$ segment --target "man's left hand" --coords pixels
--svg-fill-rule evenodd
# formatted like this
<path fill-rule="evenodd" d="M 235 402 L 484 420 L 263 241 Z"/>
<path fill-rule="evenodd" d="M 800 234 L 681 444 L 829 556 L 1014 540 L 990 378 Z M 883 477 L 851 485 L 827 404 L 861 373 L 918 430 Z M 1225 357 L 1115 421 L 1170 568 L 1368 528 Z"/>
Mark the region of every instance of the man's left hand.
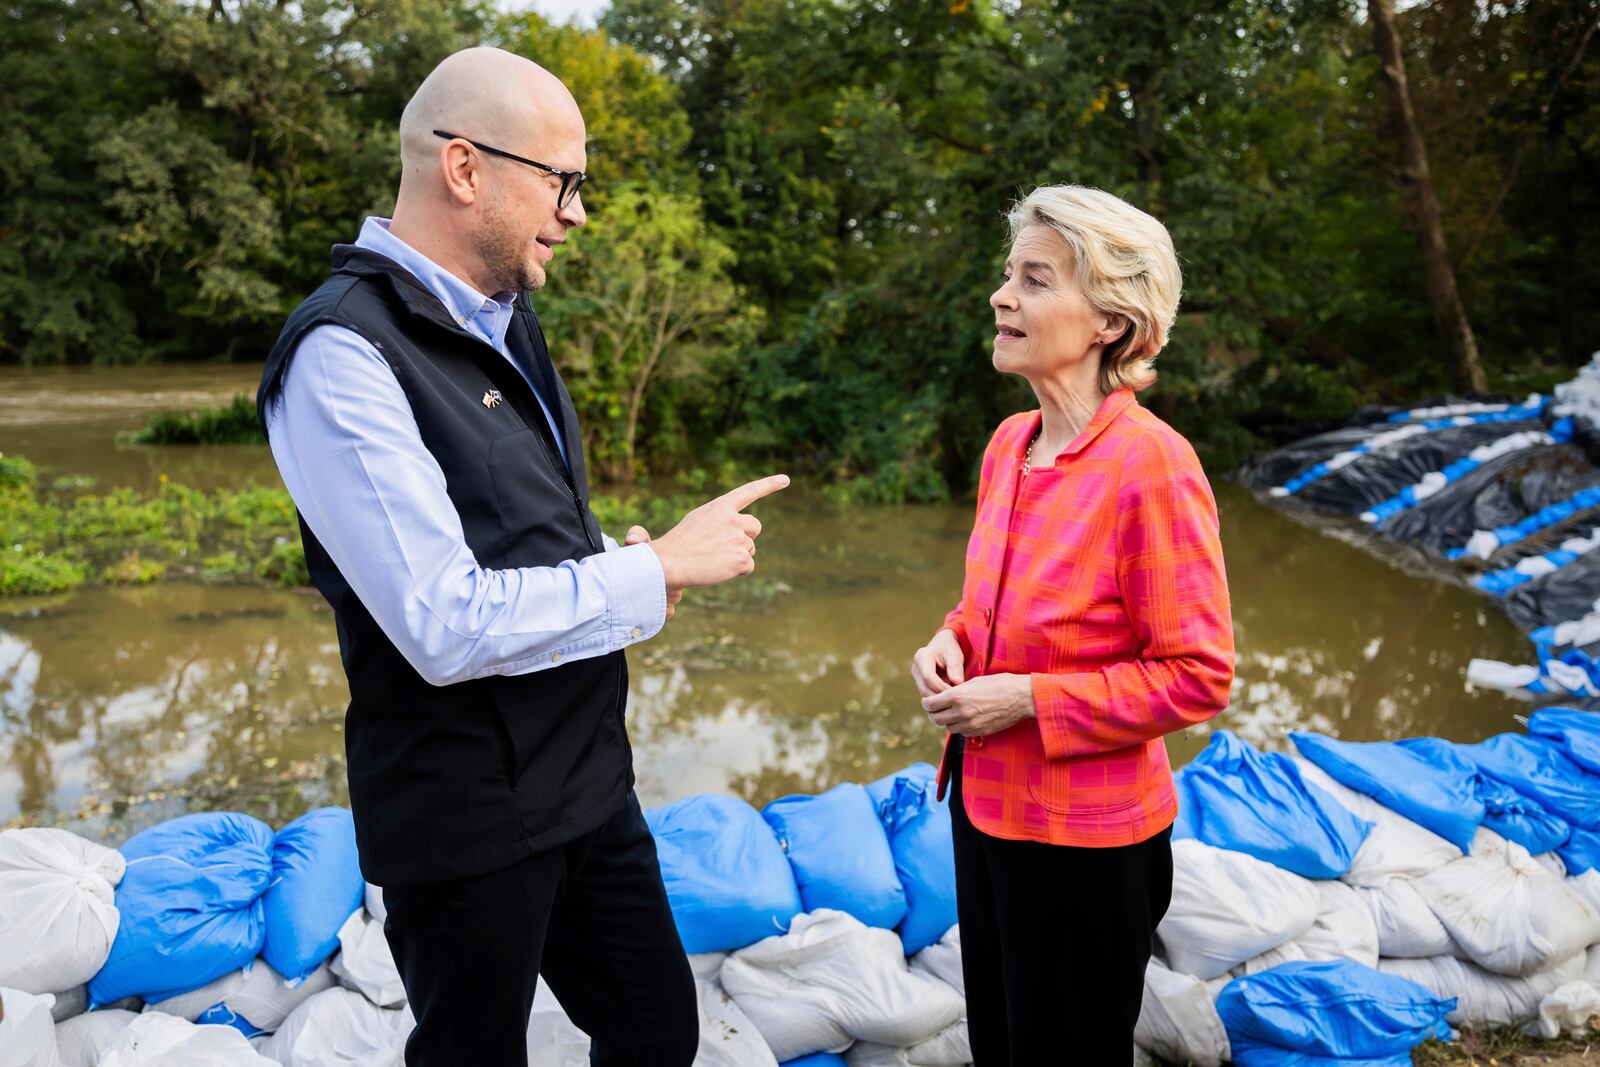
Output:
<path fill-rule="evenodd" d="M 638 525 L 631 527 L 627 533 L 624 544 L 628 546 L 651 542 L 651 536 L 647 529 Z M 674 616 L 676 606 L 683 596 L 683 590 L 679 589 L 669 593 L 666 608 L 665 617 L 668 621 Z"/>
<path fill-rule="evenodd" d="M 932 723 L 965 737 L 982 737 L 1002 731 L 1024 718 L 1035 716 L 1031 676 L 1024 674 L 998 674 L 975 678 L 922 699 L 922 704 Z"/>

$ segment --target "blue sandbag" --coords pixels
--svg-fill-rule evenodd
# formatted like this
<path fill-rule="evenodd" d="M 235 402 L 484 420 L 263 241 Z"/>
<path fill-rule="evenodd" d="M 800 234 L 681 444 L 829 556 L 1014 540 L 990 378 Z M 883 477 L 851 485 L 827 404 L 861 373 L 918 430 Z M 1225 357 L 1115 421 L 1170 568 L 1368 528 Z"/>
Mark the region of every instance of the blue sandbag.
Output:
<path fill-rule="evenodd" d="M 1568 757 L 1557 743 L 1544 738 L 1513 734 L 1502 734 L 1474 745 L 1458 746 L 1485 773 L 1535 800 L 1548 811 L 1564 819 L 1574 827 L 1592 830 L 1600 829 L 1600 776 L 1590 775 Z"/>
<path fill-rule="evenodd" d="M 360 871 L 352 814 L 347 808 L 331 807 L 312 810 L 278 831 L 273 842 L 273 879 L 264 899 L 266 934 L 262 954 L 266 962 L 294 985 L 315 969 L 339 947 L 338 931 L 351 914 L 362 907 L 365 884 Z"/>
<path fill-rule="evenodd" d="M 1568 708 L 1549 707 L 1536 711 L 1528 720 L 1528 733 L 1557 742 L 1569 758 L 1589 773 L 1600 774 L 1600 713 Z"/>
<path fill-rule="evenodd" d="M 1304 780 L 1294 763 L 1281 755 L 1262 755 L 1228 730 L 1217 730 L 1206 749 L 1182 770 L 1182 788 L 1189 803 L 1187 821 L 1197 839 L 1215 847 L 1243 852 L 1308 878 L 1334 879 L 1345 873 L 1373 824 L 1355 816 L 1322 789 Z"/>
<path fill-rule="evenodd" d="M 1476 764 L 1456 743 L 1433 737 L 1403 739 L 1397 745 L 1419 756 L 1441 773 L 1448 773 L 1452 782 L 1471 781 L 1471 794 L 1484 806 L 1483 826 L 1526 848 L 1531 854 L 1540 855 L 1566 842 L 1571 828 L 1566 821 L 1549 812 L 1538 802 L 1500 781 L 1480 772 Z"/>
<path fill-rule="evenodd" d="M 1234 1062 L 1242 1067 L 1283 1067 L 1343 1062 L 1366 1064 L 1408 1064 L 1410 1049 L 1431 1037 L 1448 1039 L 1451 1033 L 1444 1017 L 1457 1006 L 1455 998 L 1440 999 L 1417 983 L 1346 960 L 1327 962 L 1292 962 L 1229 982 L 1215 1002 L 1229 1037 Z"/>
<path fill-rule="evenodd" d="M 926 762 L 915 762 L 900 770 L 884 776 L 864 787 L 881 818 L 885 804 L 893 795 L 896 781 L 901 778 L 910 778 L 927 781 L 936 781 L 938 771 L 934 766 Z"/>
<path fill-rule="evenodd" d="M 847 1061 L 844 1056 L 835 1053 L 819 1052 L 783 1062 L 779 1067 L 846 1067 Z"/>
<path fill-rule="evenodd" d="M 1310 733 L 1293 732 L 1289 735 L 1302 755 L 1340 783 L 1374 799 L 1467 852 L 1485 816 L 1485 806 L 1477 798 L 1470 766 L 1440 767 L 1416 751 L 1396 742 L 1348 742 Z"/>
<path fill-rule="evenodd" d="M 845 782 L 818 796 L 794 795 L 777 799 L 762 809 L 762 814 L 787 856 L 806 912 L 829 908 L 848 913 L 869 926 L 893 930 L 907 914 L 907 904 L 884 827 L 865 787 Z"/>
<path fill-rule="evenodd" d="M 905 892 L 908 910 L 899 930 L 905 953 L 911 955 L 936 942 L 957 922 L 952 823 L 948 800 L 938 801 L 936 780 L 916 773 L 896 778 L 893 792 L 879 812 L 893 853 L 896 872 Z"/>
<path fill-rule="evenodd" d="M 1600 832 L 1573 827 L 1566 841 L 1554 850 L 1562 861 L 1569 876 L 1576 876 L 1592 869 L 1600 869 Z"/>
<path fill-rule="evenodd" d="M 645 812 L 646 820 L 656 841 L 659 863 L 678 930 L 686 952 L 731 951 L 785 931 L 803 906 L 790 864 L 761 814 L 744 801 L 721 795 L 699 795 Z"/>
<path fill-rule="evenodd" d="M 128 864 L 114 897 L 121 921 L 106 964 L 90 981 L 88 990 L 92 1008 L 135 995 L 152 1002 L 190 991 L 245 966 L 259 954 L 265 939 L 264 895 L 272 878 L 272 829 L 258 819 L 239 813 L 200 813 L 174 819 L 136 834 L 119 849 Z"/>

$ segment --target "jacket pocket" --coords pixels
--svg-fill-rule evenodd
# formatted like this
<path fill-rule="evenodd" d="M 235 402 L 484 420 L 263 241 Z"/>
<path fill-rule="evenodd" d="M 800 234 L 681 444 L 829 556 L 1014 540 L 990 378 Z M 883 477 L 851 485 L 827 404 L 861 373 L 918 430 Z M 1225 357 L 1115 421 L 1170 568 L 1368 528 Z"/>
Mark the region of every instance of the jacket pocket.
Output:
<path fill-rule="evenodd" d="M 1045 760 L 1036 783 L 1030 775 L 1029 792 L 1034 801 L 1052 812 L 1070 815 L 1102 814 L 1119 811 L 1138 805 L 1143 801 L 1150 781 L 1150 759 L 1147 743 L 1108 752 Z"/>

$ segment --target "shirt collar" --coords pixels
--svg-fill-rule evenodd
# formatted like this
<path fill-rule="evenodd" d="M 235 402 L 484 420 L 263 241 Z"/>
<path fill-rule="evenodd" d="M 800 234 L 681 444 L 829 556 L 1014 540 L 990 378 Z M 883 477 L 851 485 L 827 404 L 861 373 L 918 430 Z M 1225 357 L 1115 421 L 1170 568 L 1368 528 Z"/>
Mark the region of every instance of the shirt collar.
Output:
<path fill-rule="evenodd" d="M 1114 391 L 1103 400 L 1091 421 L 1059 455 L 1066 456 L 1075 455 L 1087 447 L 1128 407 L 1137 403 L 1131 389 L 1123 388 Z M 1038 431 L 1042 417 L 1042 413 L 1036 413 L 1027 436 L 1022 439 L 1022 447 L 1026 448 L 1028 443 Z"/>
<path fill-rule="evenodd" d="M 515 292 L 503 292 L 487 297 L 470 284 L 459 278 L 393 234 L 390 229 L 391 219 L 373 216 L 365 219 L 356 245 L 387 257 L 413 275 L 421 285 L 438 298 L 458 325 L 466 326 L 485 311 L 503 317 L 512 310 Z"/>

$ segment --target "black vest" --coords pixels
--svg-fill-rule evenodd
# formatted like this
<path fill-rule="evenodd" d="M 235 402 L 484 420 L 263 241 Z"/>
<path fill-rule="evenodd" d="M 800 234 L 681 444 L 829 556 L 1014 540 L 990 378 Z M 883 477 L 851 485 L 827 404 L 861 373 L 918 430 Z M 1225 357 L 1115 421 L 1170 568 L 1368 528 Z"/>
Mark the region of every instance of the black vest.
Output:
<path fill-rule="evenodd" d="M 333 609 L 351 696 L 345 731 L 350 794 L 363 873 L 375 885 L 396 886 L 484 874 L 593 830 L 618 809 L 634 783 L 624 721 L 628 674 L 622 652 L 551 666 L 532 674 L 499 675 L 437 687 L 425 681 L 385 636 L 302 518 L 300 528 L 311 578 Z M 482 568 L 553 566 L 603 551 L 599 526 L 590 510 L 576 411 L 549 358 L 542 332 L 525 294 L 519 296 L 506 344 L 535 378 L 560 423 L 571 465 L 569 473 L 532 389 L 506 358 L 456 323 L 439 300 L 395 262 L 365 249 L 341 244 L 333 249 L 333 275 L 290 315 L 266 364 L 257 402 L 263 426 L 301 339 L 319 324 L 340 324 L 367 339 L 384 356 L 406 395 L 425 446 L 441 466 L 468 545 Z"/>

